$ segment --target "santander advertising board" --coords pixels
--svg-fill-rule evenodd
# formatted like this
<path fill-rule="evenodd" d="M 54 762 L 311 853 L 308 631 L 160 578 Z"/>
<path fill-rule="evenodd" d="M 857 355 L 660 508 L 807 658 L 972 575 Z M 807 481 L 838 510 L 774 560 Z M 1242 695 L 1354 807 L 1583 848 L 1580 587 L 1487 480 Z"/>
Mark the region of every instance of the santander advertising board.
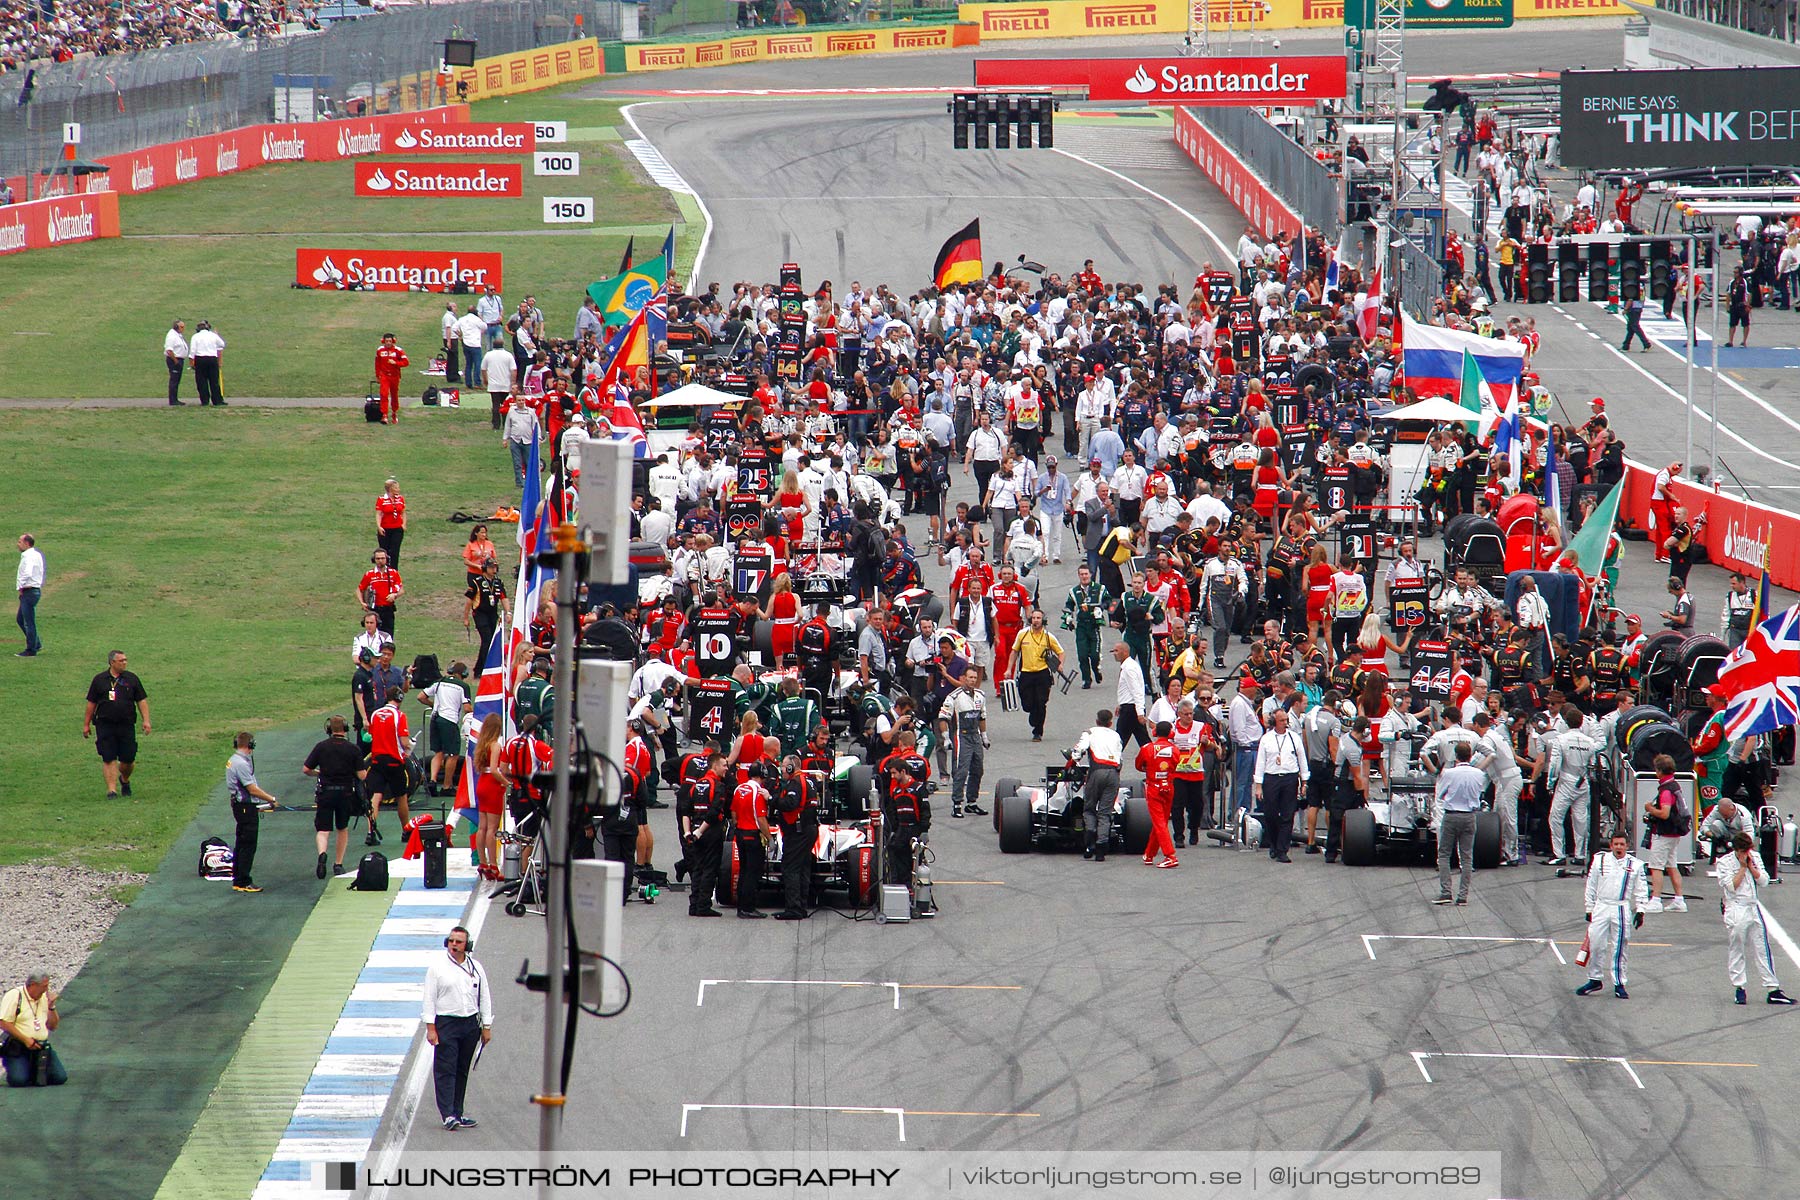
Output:
<path fill-rule="evenodd" d="M 524 123 L 474 123 L 392 128 L 385 130 L 382 137 L 382 152 L 391 154 L 462 153 L 530 153 L 536 150 L 535 124 Z"/>
<path fill-rule="evenodd" d="M 523 174 L 521 164 L 475 164 L 448 162 L 381 162 L 357 161 L 354 167 L 354 192 L 355 196 L 376 198 L 425 197 L 517 198 L 523 195 Z"/>

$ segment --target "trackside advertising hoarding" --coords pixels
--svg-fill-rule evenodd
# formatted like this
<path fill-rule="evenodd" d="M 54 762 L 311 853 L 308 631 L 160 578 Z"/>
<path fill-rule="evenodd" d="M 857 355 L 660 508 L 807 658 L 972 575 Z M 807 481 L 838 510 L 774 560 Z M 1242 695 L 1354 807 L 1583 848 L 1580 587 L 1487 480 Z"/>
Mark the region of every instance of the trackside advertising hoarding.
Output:
<path fill-rule="evenodd" d="M 1191 58 L 1041 59 L 977 60 L 975 78 L 977 86 L 1008 87 L 1086 87 L 1089 100 L 1192 105 L 1245 105 L 1306 103 L 1324 99 L 1342 100 L 1346 90 L 1346 62 L 1342 56 L 1248 56 Z"/>
<path fill-rule="evenodd" d="M 520 163 L 476 164 L 452 162 L 403 162 L 399 163 L 357 162 L 354 168 L 354 194 L 360 197 L 390 198 L 401 197 L 434 197 L 515 198 L 523 195 L 523 169 Z"/>
<path fill-rule="evenodd" d="M 457 153 L 530 153 L 536 150 L 536 127 L 531 122 L 517 123 L 468 123 L 455 125 L 404 127 L 387 130 L 382 139 L 382 152 L 398 154 Z"/>
<path fill-rule="evenodd" d="M 1756 165 L 1791 166 L 1800 161 L 1800 67 L 1744 67 L 1723 69 L 1568 71 L 1562 73 L 1562 157 L 1565 165 L 1592 168 L 1687 168 Z"/>
<path fill-rule="evenodd" d="M 8 255 L 36 249 L 49 248 L 97 239 L 119 236 L 118 197 L 115 193 L 99 192 L 52 198 L 0 207 L 0 255 Z"/>
<path fill-rule="evenodd" d="M 498 253 L 466 253 L 432 250 L 379 250 L 301 248 L 296 251 L 296 286 L 325 290 L 425 291 L 444 292 L 460 282 L 476 292 L 488 285 L 503 288 L 502 255 Z"/>

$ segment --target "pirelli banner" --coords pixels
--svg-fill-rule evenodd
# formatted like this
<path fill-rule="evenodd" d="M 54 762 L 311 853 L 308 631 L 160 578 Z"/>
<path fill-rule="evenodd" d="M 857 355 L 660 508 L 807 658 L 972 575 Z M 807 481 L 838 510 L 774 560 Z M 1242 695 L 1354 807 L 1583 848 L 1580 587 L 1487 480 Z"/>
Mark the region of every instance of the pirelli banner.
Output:
<path fill-rule="evenodd" d="M 869 53 L 888 53 L 979 45 L 980 33 L 974 24 L 908 25 L 886 27 L 752 35 L 697 42 L 631 43 L 624 46 L 627 71 L 638 72 L 717 66 L 754 62 L 795 60 Z"/>
<path fill-rule="evenodd" d="M 600 77 L 604 72 L 601 50 L 597 39 L 585 39 L 495 56 L 479 58 L 472 67 L 454 69 L 450 74 L 449 95 L 459 97 L 458 85 L 467 84 L 466 100 L 471 101 L 536 91 L 566 83 Z"/>
<path fill-rule="evenodd" d="M 1740 67 L 1711 69 L 1564 71 L 1561 78 L 1562 158 L 1565 165 L 1601 169 L 1613 168 L 1640 169 L 1791 165 L 1800 161 L 1800 67 Z"/>
<path fill-rule="evenodd" d="M 1024 0 L 1020 2 L 959 4 L 958 17 L 979 27 L 982 42 L 1051 37 L 1116 36 L 1129 33 L 1185 34 L 1189 27 L 1189 8 L 1205 4 L 1213 31 L 1238 31 L 1341 27 L 1345 24 L 1345 0 L 1266 0 L 1190 0 Z M 1631 16 L 1634 12 L 1621 0 L 1510 0 L 1514 20 L 1587 16 Z"/>

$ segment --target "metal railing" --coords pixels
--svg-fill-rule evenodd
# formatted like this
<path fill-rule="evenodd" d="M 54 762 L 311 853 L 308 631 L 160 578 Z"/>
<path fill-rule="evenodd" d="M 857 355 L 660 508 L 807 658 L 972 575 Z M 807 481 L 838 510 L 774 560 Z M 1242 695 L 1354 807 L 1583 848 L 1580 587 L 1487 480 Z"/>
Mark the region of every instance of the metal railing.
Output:
<path fill-rule="evenodd" d="M 1444 294 L 1444 268 L 1425 248 L 1410 240 L 1397 239 L 1390 245 L 1393 258 L 1395 286 L 1402 307 L 1413 317 L 1429 321 L 1433 317 L 1435 304 Z"/>
<path fill-rule="evenodd" d="M 1728 28 L 1768 37 L 1791 44 L 1800 43 L 1800 0 L 1660 0 L 1658 6 L 1661 10 Z"/>
<path fill-rule="evenodd" d="M 1334 237 L 1343 226 L 1343 204 L 1340 178 L 1285 132 L 1251 109 L 1206 108 L 1192 110 L 1197 119 L 1225 144 L 1279 196 L 1297 211 L 1306 224 Z"/>
<path fill-rule="evenodd" d="M 641 7 L 641 36 L 646 39 L 658 36 L 734 30 L 741 27 L 772 28 L 912 19 L 956 20 L 956 0 L 784 0 L 697 0 L 645 0 Z"/>
<path fill-rule="evenodd" d="M 229 38 L 125 55 L 80 58 L 61 64 L 38 66 L 30 103 L 0 102 L 0 178 L 35 171 L 61 157 L 63 123 L 78 122 L 83 126 L 82 157 L 90 159 L 258 123 L 307 120 L 427 106 L 433 99 L 395 81 L 436 70 L 445 37 L 473 38 L 483 58 L 582 37 L 617 38 L 620 5 L 599 0 L 483 0 L 465 3 L 438 3 L 385 11 L 316 31 L 245 39 Z"/>

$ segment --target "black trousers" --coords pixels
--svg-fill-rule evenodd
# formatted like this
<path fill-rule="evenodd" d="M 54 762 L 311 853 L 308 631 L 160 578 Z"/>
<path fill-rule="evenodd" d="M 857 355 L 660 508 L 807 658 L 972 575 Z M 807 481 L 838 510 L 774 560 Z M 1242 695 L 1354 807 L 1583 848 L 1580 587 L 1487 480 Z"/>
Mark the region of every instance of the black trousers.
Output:
<path fill-rule="evenodd" d="M 202 405 L 224 403 L 220 387 L 220 359 L 215 356 L 198 356 L 193 359 L 193 365 L 196 388 Z"/>
<path fill-rule="evenodd" d="M 1047 669 L 1042 671 L 1020 672 L 1017 681 L 1021 703 L 1028 716 L 1033 735 L 1039 737 L 1043 736 L 1047 707 L 1054 674 Z"/>
<path fill-rule="evenodd" d="M 1153 739 L 1140 716 L 1135 705 L 1126 704 L 1119 706 L 1116 724 L 1116 730 L 1124 747 L 1129 747 L 1134 736 L 1141 745 L 1149 745 Z"/>
<path fill-rule="evenodd" d="M 252 869 L 258 843 L 259 823 L 259 812 L 254 803 L 249 803 L 233 800 L 231 806 L 235 824 L 233 880 L 235 886 L 250 886 L 252 882 Z"/>
<path fill-rule="evenodd" d="M 808 812 L 793 826 L 782 826 L 783 850 L 782 875 L 786 912 L 796 914 L 807 913 L 810 901 L 813 853 L 819 827 L 816 817 Z"/>
<path fill-rule="evenodd" d="M 998 469 L 999 464 L 997 460 L 973 460 L 972 467 L 975 479 L 977 496 L 980 497 L 979 503 L 985 506 L 989 482 Z"/>
<path fill-rule="evenodd" d="M 445 382 L 449 385 L 459 384 L 460 378 L 459 363 L 461 344 L 459 339 L 453 339 L 445 344 Z"/>
<path fill-rule="evenodd" d="M 378 536 L 379 547 L 389 555 L 389 564 L 392 568 L 398 570 L 400 563 L 400 551 L 405 532 L 403 528 L 381 529 Z"/>
<path fill-rule="evenodd" d="M 1299 793 L 1299 775 L 1265 775 L 1262 784 L 1262 845 L 1270 851 L 1272 857 L 1287 856 L 1291 844 L 1292 826 Z"/>
<path fill-rule="evenodd" d="M 1177 778 L 1173 781 L 1173 797 L 1171 807 L 1171 822 L 1174 839 L 1178 844 L 1183 837 L 1184 819 L 1190 837 L 1196 838 L 1203 828 L 1206 819 L 1205 808 L 1207 795 L 1205 779 L 1189 780 Z"/>
<path fill-rule="evenodd" d="M 449 1016 L 439 1015 L 435 1022 L 438 1039 L 433 1058 L 433 1079 L 436 1104 L 441 1118 L 462 1117 L 469 1074 L 480 1039 L 479 1016 Z"/>
<path fill-rule="evenodd" d="M 748 834 L 735 834 L 739 866 L 737 885 L 737 911 L 742 912 L 751 912 L 756 910 L 760 892 L 760 886 L 766 867 L 766 852 L 760 837 L 754 833 Z"/>
<path fill-rule="evenodd" d="M 711 908 L 718 879 L 723 838 L 722 831 L 709 824 L 706 832 L 690 838 L 686 845 L 686 861 L 692 881 L 690 893 L 690 914 Z"/>
<path fill-rule="evenodd" d="M 164 359 L 168 374 L 167 397 L 169 404 L 173 405 L 177 403 L 180 385 L 186 364 L 186 359 Z"/>
<path fill-rule="evenodd" d="M 374 606 L 373 611 L 377 617 L 379 631 L 394 635 L 395 610 L 393 604 Z"/>
<path fill-rule="evenodd" d="M 477 668 L 479 672 L 479 664 L 485 664 L 489 647 L 497 631 L 497 613 L 491 613 L 485 616 L 478 613 L 473 618 L 479 641 L 479 653 L 477 659 Z"/>
<path fill-rule="evenodd" d="M 637 833 L 634 825 L 629 831 L 604 828 L 601 836 L 603 860 L 618 862 L 623 865 L 623 899 L 628 900 L 631 894 L 636 872 L 636 851 Z"/>

